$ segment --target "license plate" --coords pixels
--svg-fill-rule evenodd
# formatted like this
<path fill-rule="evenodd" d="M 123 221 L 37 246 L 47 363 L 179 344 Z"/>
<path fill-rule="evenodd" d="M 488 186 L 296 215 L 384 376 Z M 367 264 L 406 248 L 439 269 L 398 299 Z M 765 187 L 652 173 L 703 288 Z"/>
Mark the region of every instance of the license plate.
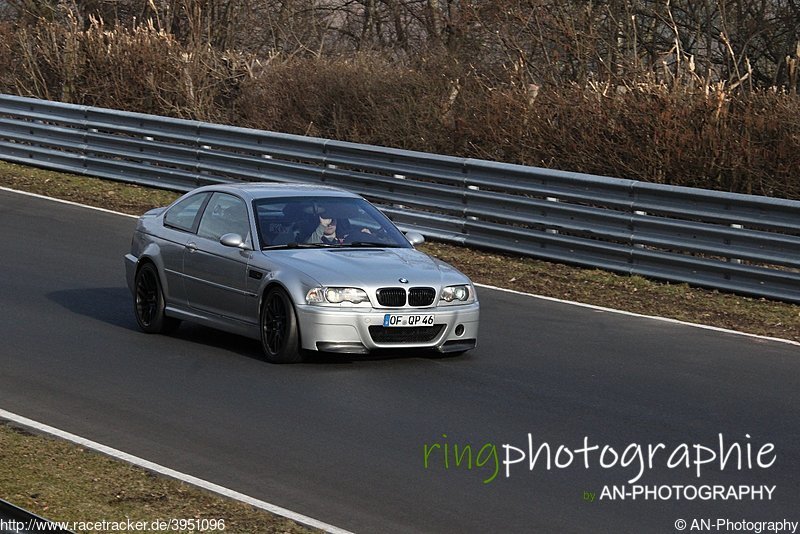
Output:
<path fill-rule="evenodd" d="M 385 314 L 383 322 L 383 327 L 406 327 L 429 326 L 434 326 L 434 315 L 403 315 Z"/>

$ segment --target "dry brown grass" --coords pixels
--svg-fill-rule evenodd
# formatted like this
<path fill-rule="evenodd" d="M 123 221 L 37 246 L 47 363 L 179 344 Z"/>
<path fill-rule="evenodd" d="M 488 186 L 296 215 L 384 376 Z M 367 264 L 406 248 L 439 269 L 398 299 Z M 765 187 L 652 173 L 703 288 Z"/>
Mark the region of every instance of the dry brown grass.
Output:
<path fill-rule="evenodd" d="M 223 99 L 231 99 L 236 92 L 241 79 L 247 75 L 248 60 L 244 55 L 231 52 L 222 53 L 202 44 L 185 45 L 178 42 L 173 35 L 155 28 L 151 23 L 138 25 L 131 29 L 109 28 L 100 20 L 91 19 L 85 30 L 76 18 L 69 16 L 65 22 L 44 22 L 17 30 L 0 59 L 13 64 L 13 87 L 6 86 L 3 90 L 47 99 L 209 121 L 227 119 L 220 105 Z"/>
<path fill-rule="evenodd" d="M 224 528 L 209 531 L 248 534 L 307 534 L 320 531 L 303 527 L 289 520 L 254 508 L 248 505 L 214 495 L 181 482 L 166 478 L 66 442 L 30 433 L 18 427 L 0 421 L 0 498 L 53 521 L 122 523 L 142 521 L 149 525 L 154 521 L 177 519 L 216 520 L 214 524 L 224 523 Z M 86 533 L 98 532 L 94 528 Z M 156 528 L 146 532 L 159 532 Z"/>
<path fill-rule="evenodd" d="M 743 92 L 741 80 L 730 84 L 699 77 L 685 66 L 659 76 L 646 72 L 602 82 L 590 79 L 533 84 L 527 65 L 517 63 L 473 64 L 449 52 L 433 50 L 402 58 L 379 52 L 361 52 L 346 56 L 277 53 L 259 57 L 245 52 L 215 48 L 200 39 L 182 38 L 149 23 L 109 27 L 96 19 L 82 24 L 69 16 L 59 21 L 42 21 L 27 27 L 0 26 L 0 90 L 45 98 L 343 140 L 546 167 L 655 182 L 800 199 L 800 179 L 795 171 L 800 165 L 800 96 L 786 89 L 754 89 Z"/>

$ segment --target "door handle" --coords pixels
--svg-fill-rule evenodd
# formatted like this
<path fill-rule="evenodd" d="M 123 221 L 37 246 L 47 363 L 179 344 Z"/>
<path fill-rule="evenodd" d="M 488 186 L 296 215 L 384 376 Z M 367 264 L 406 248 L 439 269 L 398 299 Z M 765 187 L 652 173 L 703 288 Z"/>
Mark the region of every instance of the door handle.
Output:
<path fill-rule="evenodd" d="M 197 247 L 196 243 L 192 242 L 190 242 L 185 245 L 186 249 L 188 249 L 190 253 L 192 253 L 196 252 L 198 247 Z"/>

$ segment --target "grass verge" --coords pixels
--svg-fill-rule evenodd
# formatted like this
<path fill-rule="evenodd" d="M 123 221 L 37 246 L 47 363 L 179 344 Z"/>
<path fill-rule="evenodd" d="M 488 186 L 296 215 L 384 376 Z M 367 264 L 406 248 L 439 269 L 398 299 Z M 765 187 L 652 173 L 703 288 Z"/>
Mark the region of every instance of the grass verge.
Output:
<path fill-rule="evenodd" d="M 305 534 L 318 531 L 303 527 L 287 519 L 275 516 L 242 503 L 220 497 L 175 480 L 158 475 L 64 441 L 31 433 L 10 423 L 0 425 L 0 495 L 3 499 L 51 520 L 74 522 L 114 522 L 141 521 L 151 525 L 153 521 L 180 519 L 208 520 L 207 525 L 225 526 L 212 532 Z M 76 530 L 94 534 L 101 531 L 88 524 L 92 530 Z M 191 532 L 189 528 L 176 532 Z"/>
<path fill-rule="evenodd" d="M 426 243 L 420 249 L 456 266 L 476 282 L 531 293 L 649 315 L 656 315 L 696 323 L 762 335 L 800 341 L 800 306 L 763 299 L 751 298 L 678 284 L 655 282 L 641 277 L 616 275 L 605 271 L 577 268 L 518 256 L 482 251 L 441 243 Z M 0 186 L 13 188 L 137 215 L 151 208 L 166 205 L 179 194 L 109 181 L 63 174 L 0 162 Z"/>
<path fill-rule="evenodd" d="M 292 522 L 128 465 L 66 443 L 45 437 L 32 435 L 8 425 L 0 425 L 0 497 L 49 518 L 59 520 L 123 520 L 128 517 L 144 520 L 172 518 L 208 518 L 225 519 L 225 532 L 311 532 Z M 582 269 L 511 255 L 478 251 L 440 243 L 426 243 L 421 249 L 456 266 L 477 282 L 536 294 L 651 315 L 655 315 L 758 334 L 800 341 L 800 306 L 694 288 L 681 284 L 658 283 L 639 277 L 621 276 L 602 271 Z M 131 214 L 140 214 L 151 208 L 167 204 L 177 197 L 175 193 L 96 179 L 63 174 L 0 162 L 0 186 L 51 196 Z"/>

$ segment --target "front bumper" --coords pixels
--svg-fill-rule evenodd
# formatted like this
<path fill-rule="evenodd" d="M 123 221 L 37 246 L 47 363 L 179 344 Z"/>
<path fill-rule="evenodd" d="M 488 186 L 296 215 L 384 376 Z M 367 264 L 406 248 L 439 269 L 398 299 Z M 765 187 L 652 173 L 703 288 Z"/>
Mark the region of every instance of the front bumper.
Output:
<path fill-rule="evenodd" d="M 454 352 L 468 350 L 476 346 L 479 321 L 479 303 L 426 309 L 410 308 L 377 309 L 373 308 L 353 308 L 349 309 L 307 305 L 296 306 L 302 347 L 308 350 L 351 353 L 365 353 L 380 349 L 433 349 L 443 352 Z M 383 327 L 384 317 L 388 313 L 395 315 L 435 315 L 434 325 L 427 327 Z"/>

